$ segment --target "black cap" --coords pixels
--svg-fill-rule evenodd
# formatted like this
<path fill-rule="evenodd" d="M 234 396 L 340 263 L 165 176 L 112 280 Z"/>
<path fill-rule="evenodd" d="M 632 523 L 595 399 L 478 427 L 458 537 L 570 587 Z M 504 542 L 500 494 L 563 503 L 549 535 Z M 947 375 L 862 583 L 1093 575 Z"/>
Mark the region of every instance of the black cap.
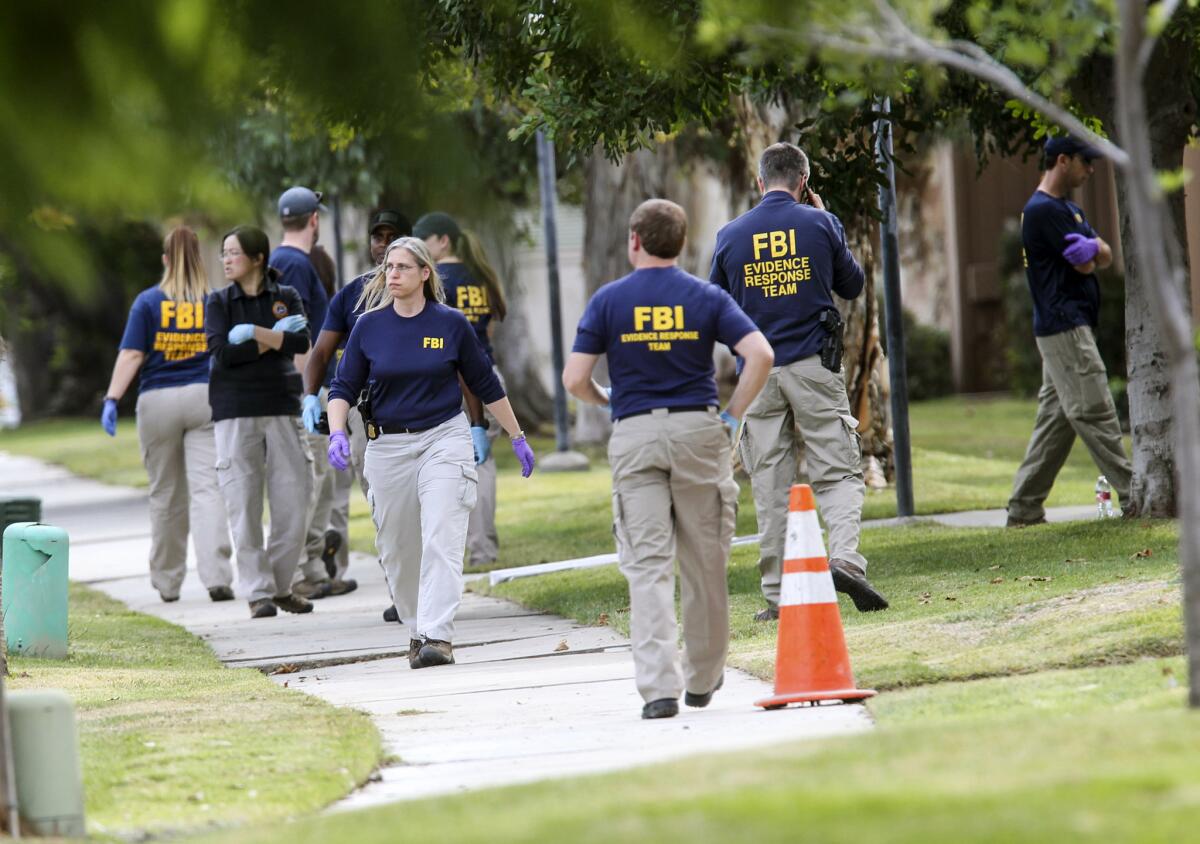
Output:
<path fill-rule="evenodd" d="M 367 232 L 372 233 L 380 226 L 388 226 L 395 230 L 398 236 L 408 236 L 412 230 L 411 223 L 405 215 L 398 211 L 390 209 L 381 209 L 372 214 Z"/>
<path fill-rule="evenodd" d="M 1079 155 L 1089 162 L 1095 159 L 1103 157 L 1099 150 L 1069 135 L 1051 137 L 1046 141 L 1045 148 L 1046 157 L 1050 159 L 1056 159 L 1058 155 Z"/>
<path fill-rule="evenodd" d="M 313 191 L 307 187 L 295 186 L 283 192 L 278 201 L 278 210 L 280 218 L 294 217 L 327 210 L 321 203 L 322 193 Z"/>
<path fill-rule="evenodd" d="M 422 240 L 433 235 L 442 236 L 449 236 L 453 241 L 461 236 L 461 230 L 456 221 L 449 215 L 443 212 L 430 212 L 420 217 L 413 227 L 412 235 Z"/>

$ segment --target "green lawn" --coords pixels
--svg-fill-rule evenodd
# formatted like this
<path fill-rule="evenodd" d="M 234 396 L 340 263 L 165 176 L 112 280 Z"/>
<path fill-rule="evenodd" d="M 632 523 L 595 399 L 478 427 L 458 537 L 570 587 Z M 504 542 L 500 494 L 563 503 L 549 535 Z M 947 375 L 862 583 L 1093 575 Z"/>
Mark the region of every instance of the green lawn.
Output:
<path fill-rule="evenodd" d="M 1033 423 L 1037 403 L 1022 398 L 953 398 L 914 404 L 911 409 L 916 510 L 920 514 L 1004 507 Z M 610 475 L 602 449 L 587 449 L 593 461 L 590 471 L 556 474 L 537 472 L 529 479 L 521 479 L 515 459 L 502 440 L 495 450 L 499 467 L 497 524 L 502 543 L 497 566 L 518 566 L 614 551 L 611 534 Z M 73 471 L 108 482 L 143 486 L 147 483 L 138 452 L 133 419 L 121 419 L 115 441 L 105 436 L 96 420 L 56 420 L 34 423 L 14 431 L 0 432 L 0 448 L 61 463 Z M 1082 445 L 1077 445 L 1058 479 L 1047 505 L 1087 504 L 1094 500 L 1093 488 L 1097 472 Z M 374 554 L 374 532 L 365 500 L 356 491 L 352 496 L 351 546 L 356 550 Z M 863 516 L 868 519 L 895 516 L 895 490 L 868 491 Z M 742 477 L 737 530 L 740 536 L 757 532 L 754 506 L 748 481 Z M 553 438 L 540 437 L 532 440 L 536 453 L 545 455 L 554 449 Z M 539 517 L 543 513 L 555 513 L 552 521 Z"/>
<path fill-rule="evenodd" d="M 172 624 L 131 611 L 103 594 L 73 583 L 70 594 L 69 659 L 62 661 L 11 657 L 8 688 L 63 688 L 77 705 L 89 834 L 116 841 L 259 821 L 275 821 L 317 811 L 362 783 L 381 759 L 381 737 L 367 716 L 351 709 L 337 708 L 298 691 L 281 688 L 255 669 L 225 669 L 201 640 Z"/>
<path fill-rule="evenodd" d="M 859 685 L 885 690 L 868 704 L 878 723 L 870 734 L 705 757 L 615 774 L 501 789 L 321 818 L 292 831 L 254 827 L 212 839 L 223 844 L 448 840 L 453 842 L 620 841 L 892 842 L 1199 841 L 1194 819 L 1200 807 L 1200 715 L 1186 710 L 1175 530 L 1170 523 L 1110 521 L 1047 526 L 1022 530 L 955 530 L 933 526 L 867 531 L 863 540 L 876 582 L 894 603 L 888 612 L 862 615 L 842 603 L 847 638 Z M 625 584 L 612 567 L 513 581 L 490 591 L 595 624 L 602 613 L 620 630 L 628 626 Z M 729 577 L 735 619 L 732 661 L 770 678 L 775 626 L 748 620 L 759 604 L 753 548 L 737 552 Z M 757 717 L 803 717 L 782 711 Z"/>

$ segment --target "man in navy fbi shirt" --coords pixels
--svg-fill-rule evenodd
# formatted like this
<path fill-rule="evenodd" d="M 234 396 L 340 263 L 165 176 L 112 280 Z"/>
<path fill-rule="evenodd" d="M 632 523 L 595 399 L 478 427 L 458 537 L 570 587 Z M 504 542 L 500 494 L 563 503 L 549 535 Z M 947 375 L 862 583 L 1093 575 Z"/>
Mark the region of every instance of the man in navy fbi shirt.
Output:
<path fill-rule="evenodd" d="M 1025 271 L 1033 302 L 1035 341 L 1043 361 L 1043 379 L 1034 431 L 1015 479 L 1013 492 L 1008 504 L 1008 527 L 1018 527 L 1045 522 L 1044 502 L 1078 434 L 1128 512 L 1132 467 L 1124 451 L 1118 420 L 1094 334 L 1098 321 L 1100 294 L 1095 269 L 1110 266 L 1113 252 L 1088 223 L 1081 209 L 1066 197 L 1090 177 L 1098 151 L 1069 136 L 1056 136 L 1046 142 L 1043 160 L 1044 173 L 1037 189 L 1022 211 L 1021 226 Z"/>
<path fill-rule="evenodd" d="M 759 563 L 762 591 L 768 607 L 755 617 L 763 621 L 778 617 L 789 491 L 797 476 L 796 437 L 806 449 L 807 470 L 829 537 L 829 564 L 836 589 L 849 595 L 860 612 L 886 609 L 889 603 L 865 578 L 867 562 L 858 549 L 864 488 L 857 421 L 851 414 L 839 354 L 821 354 L 827 342 L 840 343 L 840 324 L 832 294 L 851 300 L 861 294 L 865 275 L 847 247 L 843 226 L 808 187 L 809 161 L 797 146 L 780 142 L 767 148 L 760 159 L 758 185 L 764 196 L 757 206 L 719 230 L 710 273 L 711 281 L 728 291 L 761 330 L 775 350 L 775 365 L 765 386 L 745 415 L 741 447 L 742 461 L 752 481 L 761 538 Z"/>
<path fill-rule="evenodd" d="M 611 406 L 614 426 L 608 449 L 613 476 L 614 526 L 620 569 L 629 582 L 631 634 L 636 683 L 644 702 L 643 719 L 676 716 L 681 691 L 688 706 L 705 707 L 721 684 L 729 635 L 726 570 L 734 527 L 738 490 L 731 471 L 731 438 L 743 413 L 765 382 L 773 359 L 769 343 L 728 294 L 680 270 L 675 264 L 685 242 L 687 219 L 682 207 L 660 198 L 640 204 L 630 219 L 628 255 L 635 272 L 600 289 L 587 304 L 563 378 L 564 386 L 581 401 Z M 712 349 L 716 341 L 731 347 L 746 363 L 726 411 L 719 415 Z M 675 614 L 674 559 L 679 558 L 684 649 L 681 669 Z M 600 354 L 607 356 L 611 393 L 591 379 Z"/>

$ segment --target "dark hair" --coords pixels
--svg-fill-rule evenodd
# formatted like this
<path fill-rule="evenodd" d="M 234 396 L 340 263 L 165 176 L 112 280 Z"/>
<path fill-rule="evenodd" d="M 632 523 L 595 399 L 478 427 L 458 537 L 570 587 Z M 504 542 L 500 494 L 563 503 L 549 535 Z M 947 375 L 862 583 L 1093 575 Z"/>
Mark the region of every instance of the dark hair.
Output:
<path fill-rule="evenodd" d="M 281 226 L 286 231 L 298 231 L 306 228 L 311 217 L 318 212 L 314 211 L 308 213 L 283 217 L 281 219 Z"/>
<path fill-rule="evenodd" d="M 507 304 L 498 276 L 487 257 L 478 238 L 473 232 L 462 229 L 450 214 L 436 211 L 423 215 L 413 227 L 413 236 L 422 240 L 430 236 L 444 236 L 449 237 L 452 253 L 462 261 L 472 278 L 483 283 L 487 290 L 489 304 L 492 314 L 502 322 L 507 314 Z"/>
<path fill-rule="evenodd" d="M 270 253 L 270 245 L 268 236 L 259 228 L 246 225 L 242 225 L 234 228 L 222 236 L 221 243 L 231 236 L 236 238 L 243 252 L 251 261 L 258 256 L 262 256 L 262 266 L 264 277 L 266 277 Z"/>
<path fill-rule="evenodd" d="M 663 199 L 650 199 L 639 205 L 630 217 L 629 229 L 638 235 L 646 252 L 653 256 L 666 259 L 676 258 L 683 248 L 687 232 L 687 215 L 683 208 L 676 203 Z"/>
<path fill-rule="evenodd" d="M 321 281 L 327 296 L 331 298 L 335 294 L 336 278 L 336 267 L 333 259 L 321 245 L 314 245 L 309 254 L 309 258 Z"/>
<path fill-rule="evenodd" d="M 796 145 L 785 142 L 779 142 L 768 147 L 762 154 L 759 164 L 759 177 L 765 186 L 782 185 L 794 191 L 803 179 L 809 175 L 809 161 L 804 152 Z"/>

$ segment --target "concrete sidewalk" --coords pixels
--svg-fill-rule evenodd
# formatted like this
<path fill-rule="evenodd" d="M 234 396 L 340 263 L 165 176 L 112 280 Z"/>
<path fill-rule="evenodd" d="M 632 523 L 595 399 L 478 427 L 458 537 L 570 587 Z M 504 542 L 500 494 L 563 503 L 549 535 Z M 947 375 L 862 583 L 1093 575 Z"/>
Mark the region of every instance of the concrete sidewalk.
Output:
<path fill-rule="evenodd" d="M 381 622 L 381 612 L 389 602 L 382 575 L 373 558 L 355 553 L 349 573 L 361 583 L 357 593 L 320 601 L 312 614 L 251 621 L 245 601 L 212 604 L 192 570 L 177 603 L 161 603 L 145 572 L 149 541 L 145 492 L 91 482 L 39 461 L 0 453 L 0 488 L 7 495 L 36 495 L 43 500 L 43 520 L 67 529 L 71 537 L 71 576 L 113 595 L 131 607 L 181 625 L 205 639 L 226 664 L 286 672 L 272 675 L 277 682 L 371 714 L 400 763 L 382 771 L 380 779 L 348 797 L 336 808 L 350 808 L 477 788 L 621 769 L 689 755 L 768 746 L 781 742 L 867 730 L 871 722 L 863 706 L 830 706 L 769 712 L 754 709 L 752 701 L 769 693 L 768 684 L 730 669 L 724 687 L 706 710 L 686 710 L 673 720 L 640 721 L 641 701 L 634 688 L 628 642 L 606 627 L 589 627 L 490 598 L 467 594 L 459 616 L 455 666 L 412 671 L 403 656 L 408 644 L 398 625 Z"/>

